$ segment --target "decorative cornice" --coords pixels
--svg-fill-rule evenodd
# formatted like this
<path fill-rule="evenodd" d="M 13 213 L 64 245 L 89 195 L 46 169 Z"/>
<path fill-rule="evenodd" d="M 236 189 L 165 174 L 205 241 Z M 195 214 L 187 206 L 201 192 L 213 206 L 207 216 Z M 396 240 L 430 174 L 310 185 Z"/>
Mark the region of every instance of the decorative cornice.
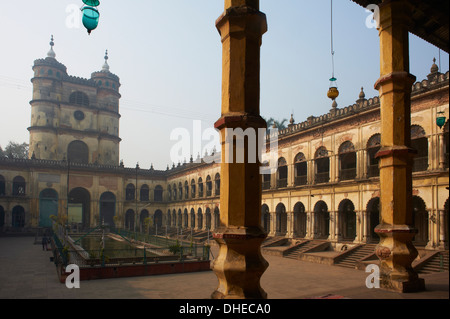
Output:
<path fill-rule="evenodd" d="M 289 125 L 289 127 L 281 130 L 278 133 L 279 138 L 306 131 L 312 128 L 330 124 L 337 120 L 349 118 L 353 115 L 372 110 L 380 109 L 380 100 L 378 96 L 377 96 L 343 108 L 337 108 L 334 112 L 330 112 L 317 117 L 313 116 L 309 116 L 307 120 L 297 124 Z M 448 71 L 444 74 L 439 73 L 430 79 L 425 79 L 412 85 L 412 89 L 411 96 L 412 98 L 421 94 L 442 88 L 449 85 L 450 72 Z"/>
<path fill-rule="evenodd" d="M 60 127 L 46 126 L 32 126 L 27 128 L 28 131 L 50 131 L 55 133 L 56 134 L 66 133 L 73 134 L 81 134 L 90 136 L 95 138 L 102 139 L 107 139 L 115 141 L 119 143 L 121 142 L 121 138 L 118 137 L 113 135 L 96 131 L 84 131 L 76 130 L 69 128 Z"/>
<path fill-rule="evenodd" d="M 64 72 L 66 75 L 67 73 L 67 67 L 53 58 L 48 57 L 44 59 L 38 59 L 34 61 L 34 63 L 33 70 L 35 66 L 48 66 L 57 68 Z"/>
<path fill-rule="evenodd" d="M 81 170 L 95 172 L 107 173 L 123 175 L 131 175 L 135 176 L 137 171 L 138 176 L 155 177 L 165 178 L 167 172 L 165 171 L 150 169 L 144 169 L 128 168 L 121 166 L 97 164 L 84 164 L 71 162 L 69 167 L 69 163 L 64 160 L 60 161 L 54 160 L 30 159 L 12 159 L 4 157 L 0 157 L 0 167 L 5 166 L 10 167 L 14 166 L 22 169 L 25 168 L 29 169 L 33 168 L 37 169 L 60 170 L 65 172 L 69 169 L 74 171 Z"/>

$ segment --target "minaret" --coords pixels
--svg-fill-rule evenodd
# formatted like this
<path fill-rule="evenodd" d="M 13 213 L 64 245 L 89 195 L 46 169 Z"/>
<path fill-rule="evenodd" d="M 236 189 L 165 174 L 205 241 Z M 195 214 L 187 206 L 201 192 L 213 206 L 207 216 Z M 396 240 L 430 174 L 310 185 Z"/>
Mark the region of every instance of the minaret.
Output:
<path fill-rule="evenodd" d="M 31 124 L 28 129 L 30 133 L 29 152 L 30 157 L 34 154 L 35 159 L 48 159 L 55 160 L 59 158 L 58 151 L 58 144 L 57 129 L 59 126 L 59 105 L 62 99 L 62 81 L 67 75 L 67 70 L 65 66 L 57 61 L 55 51 L 53 50 L 54 44 L 54 39 L 51 35 L 50 48 L 45 59 L 36 59 L 33 66 L 34 76 L 31 81 L 33 85 L 33 95 L 30 103 L 31 107 Z"/>
<path fill-rule="evenodd" d="M 119 144 L 121 140 L 119 137 L 119 121 L 120 117 L 119 110 L 119 101 L 121 97 L 119 92 L 120 82 L 119 77 L 110 72 L 110 67 L 108 63 L 108 51 L 106 50 L 104 58 L 104 62 L 101 71 L 92 73 L 91 78 L 96 83 L 97 89 L 97 106 L 99 110 L 98 114 L 100 126 L 99 128 L 100 132 L 98 143 L 98 163 L 108 165 L 119 165 Z"/>

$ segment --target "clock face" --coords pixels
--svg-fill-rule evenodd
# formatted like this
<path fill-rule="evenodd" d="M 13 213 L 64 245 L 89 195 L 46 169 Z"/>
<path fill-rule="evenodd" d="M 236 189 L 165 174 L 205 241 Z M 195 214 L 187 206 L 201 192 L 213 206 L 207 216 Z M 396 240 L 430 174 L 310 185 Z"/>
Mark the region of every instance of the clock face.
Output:
<path fill-rule="evenodd" d="M 85 117 L 84 113 L 81 111 L 75 111 L 74 114 L 75 119 L 80 121 L 84 119 Z"/>

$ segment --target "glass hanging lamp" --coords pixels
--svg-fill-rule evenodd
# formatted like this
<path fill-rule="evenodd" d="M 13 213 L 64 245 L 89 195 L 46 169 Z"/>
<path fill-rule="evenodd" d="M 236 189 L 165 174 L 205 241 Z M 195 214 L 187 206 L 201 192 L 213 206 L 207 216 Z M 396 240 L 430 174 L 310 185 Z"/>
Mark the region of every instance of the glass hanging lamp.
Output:
<path fill-rule="evenodd" d="M 331 48 L 332 68 L 332 76 L 329 81 L 330 81 L 329 89 L 327 93 L 328 98 L 330 98 L 334 102 L 339 95 L 339 91 L 337 85 L 337 79 L 334 74 L 334 56 L 335 52 L 334 49 L 333 28 L 333 0 L 331 0 Z"/>
<path fill-rule="evenodd" d="M 327 94 L 328 98 L 329 98 L 334 101 L 339 95 L 339 91 L 337 85 L 337 79 L 334 77 L 333 76 L 330 80 L 330 84 L 329 89 Z"/>
<path fill-rule="evenodd" d="M 80 9 L 83 13 L 82 22 L 84 26 L 87 30 L 88 34 L 90 34 L 92 30 L 93 30 L 97 28 L 99 22 L 99 18 L 100 14 L 96 7 L 100 6 L 100 1 L 98 0 L 82 0 L 85 5 Z"/>
<path fill-rule="evenodd" d="M 437 112 L 436 124 L 438 125 L 441 130 L 444 125 L 445 125 L 446 121 L 445 112 L 441 111 L 439 112 Z"/>

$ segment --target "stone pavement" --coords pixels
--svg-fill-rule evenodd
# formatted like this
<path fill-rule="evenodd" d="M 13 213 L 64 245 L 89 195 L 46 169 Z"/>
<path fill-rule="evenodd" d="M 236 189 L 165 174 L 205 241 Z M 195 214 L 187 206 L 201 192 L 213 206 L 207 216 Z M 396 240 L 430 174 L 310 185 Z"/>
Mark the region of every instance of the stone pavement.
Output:
<path fill-rule="evenodd" d="M 49 251 L 43 251 L 41 245 L 34 245 L 34 237 L 0 237 L 0 299 L 167 299 L 208 299 L 217 286 L 217 278 L 212 271 L 195 273 L 140 277 L 81 281 L 79 289 L 69 289 L 63 284 L 59 282 L 54 264 L 49 258 L 53 254 Z M 365 285 L 367 274 L 363 271 L 299 261 L 268 255 L 264 255 L 270 266 L 261 278 L 261 285 L 268 294 L 269 299 L 306 299 L 326 296 L 330 298 L 363 299 L 449 299 L 449 273 L 447 272 L 420 276 L 425 279 L 427 291 L 418 293 L 401 294 L 375 289 L 368 289 Z M 213 254 L 217 256 L 217 248 L 212 248 Z"/>

